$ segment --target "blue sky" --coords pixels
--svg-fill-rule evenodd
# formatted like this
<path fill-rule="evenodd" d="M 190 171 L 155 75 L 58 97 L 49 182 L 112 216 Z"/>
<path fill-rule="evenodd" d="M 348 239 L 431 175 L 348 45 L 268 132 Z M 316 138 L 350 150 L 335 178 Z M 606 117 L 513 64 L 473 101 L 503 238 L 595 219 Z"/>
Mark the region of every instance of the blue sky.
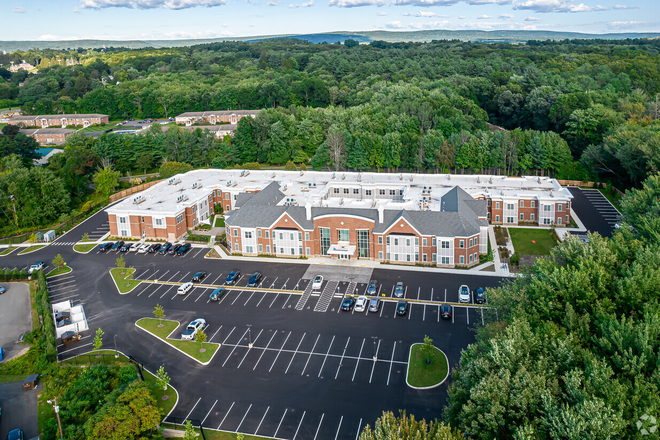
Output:
<path fill-rule="evenodd" d="M 660 8 L 657 0 L 19 0 L 1 0 L 0 13 L 3 24 L 0 28 L 0 40 L 126 39 L 162 39 L 228 37 L 339 31 L 394 30 L 400 31 L 434 29 L 471 30 L 530 29 L 596 33 L 619 32 L 660 32 Z"/>

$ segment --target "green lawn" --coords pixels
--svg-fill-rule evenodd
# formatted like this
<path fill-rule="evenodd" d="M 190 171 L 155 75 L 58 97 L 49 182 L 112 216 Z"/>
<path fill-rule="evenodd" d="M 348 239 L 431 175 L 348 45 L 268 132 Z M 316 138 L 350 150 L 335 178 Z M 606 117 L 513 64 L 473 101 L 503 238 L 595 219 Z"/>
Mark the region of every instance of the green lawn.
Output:
<path fill-rule="evenodd" d="M 4 256 L 9 254 L 15 250 L 17 249 L 17 247 L 13 247 L 11 246 L 5 249 L 1 252 L 0 253 L 1 256 Z"/>
<path fill-rule="evenodd" d="M 69 266 L 66 266 L 62 267 L 58 267 L 52 270 L 46 274 L 46 278 L 53 276 L 59 275 L 71 272 L 72 268 Z"/>
<path fill-rule="evenodd" d="M 23 381 L 27 378 L 28 374 L 23 374 L 25 375 L 0 375 L 0 383 L 6 383 L 19 381 Z"/>
<path fill-rule="evenodd" d="M 121 293 L 126 293 L 130 291 L 142 281 L 140 280 L 133 280 L 132 277 L 136 269 L 125 269 L 115 268 L 110 271 L 111 275 L 115 281 L 120 292 Z"/>
<path fill-rule="evenodd" d="M 23 249 L 18 255 L 26 254 L 27 253 L 38 250 L 45 247 L 47 245 L 34 245 Z"/>
<path fill-rule="evenodd" d="M 447 361 L 445 356 L 441 351 L 434 347 L 435 351 L 433 356 L 431 364 L 426 364 L 425 359 L 421 351 L 422 344 L 415 344 L 412 348 L 409 361 L 408 374 L 407 380 L 410 385 L 417 387 L 427 387 L 435 385 L 445 380 L 448 374 Z"/>
<path fill-rule="evenodd" d="M 622 199 L 621 198 L 617 192 L 614 196 L 609 190 L 602 188 L 597 189 L 602 193 L 604 197 L 605 197 L 615 206 L 617 206 L 615 202 L 616 202 Z"/>
<path fill-rule="evenodd" d="M 178 327 L 177 322 L 168 320 L 162 320 L 164 327 L 158 328 L 159 320 L 154 318 L 143 318 L 138 321 L 137 325 L 153 334 L 165 342 L 177 348 L 203 363 L 210 361 L 213 356 L 219 347 L 219 345 L 214 343 L 204 343 L 203 348 L 207 350 L 201 354 L 200 350 L 200 343 L 191 341 L 176 339 L 167 339 L 167 336 Z"/>
<path fill-rule="evenodd" d="M 549 229 L 534 229 L 508 228 L 509 232 L 515 252 L 519 255 L 536 255 L 543 256 L 550 255 L 550 249 L 554 247 L 556 244 Z M 533 239 L 536 243 L 532 243 Z"/>
<path fill-rule="evenodd" d="M 204 432 L 207 440 L 234 440 L 237 438 L 237 434 L 232 432 L 221 431 L 217 431 L 209 429 L 205 429 Z M 175 425 L 168 423 L 161 424 L 168 429 L 171 429 L 179 431 L 185 431 L 185 428 L 181 425 Z M 269 438 L 250 435 L 244 435 L 244 440 L 268 440 Z M 199 429 L 195 428 L 195 432 L 199 433 Z"/>
<path fill-rule="evenodd" d="M 225 227 L 225 222 L 224 217 L 220 216 L 221 217 L 216 217 L 214 226 L 217 227 Z"/>
<path fill-rule="evenodd" d="M 74 246 L 74 250 L 85 253 L 89 252 L 97 246 L 98 245 L 93 243 L 91 244 L 75 244 Z"/>

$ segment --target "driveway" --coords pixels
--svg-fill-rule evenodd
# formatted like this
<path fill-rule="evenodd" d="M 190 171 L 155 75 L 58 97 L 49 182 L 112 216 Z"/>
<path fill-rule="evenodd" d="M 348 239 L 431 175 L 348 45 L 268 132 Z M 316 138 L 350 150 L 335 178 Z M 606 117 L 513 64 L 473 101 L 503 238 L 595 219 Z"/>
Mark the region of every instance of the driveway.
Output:
<path fill-rule="evenodd" d="M 615 228 L 614 226 L 619 220 L 620 213 L 602 194 L 601 192 L 595 189 L 584 189 L 570 186 L 569 190 L 574 197 L 573 202 L 573 209 L 585 227 L 590 232 L 597 232 L 604 237 L 611 237 Z"/>
<path fill-rule="evenodd" d="M 0 408 L 2 408 L 2 421 L 0 425 L 0 439 L 6 439 L 9 432 L 14 429 L 19 428 L 24 431 L 24 438 L 29 439 L 36 437 L 38 433 L 37 393 L 41 391 L 41 383 L 34 390 L 24 391 L 23 387 L 22 382 L 15 382 L 0 384 Z"/>

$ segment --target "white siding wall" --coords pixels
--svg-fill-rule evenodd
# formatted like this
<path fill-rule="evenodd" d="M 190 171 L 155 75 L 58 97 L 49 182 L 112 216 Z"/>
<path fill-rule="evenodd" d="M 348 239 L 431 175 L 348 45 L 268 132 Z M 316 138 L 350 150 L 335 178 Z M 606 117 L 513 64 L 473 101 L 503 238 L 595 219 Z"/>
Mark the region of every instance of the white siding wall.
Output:
<path fill-rule="evenodd" d="M 539 226 L 552 224 L 554 221 L 554 202 L 548 203 L 544 201 L 540 201 L 539 212 L 539 216 L 538 223 L 539 221 Z"/>
<path fill-rule="evenodd" d="M 300 247 L 303 241 L 299 239 L 299 233 L 297 230 L 283 229 L 273 229 L 273 244 L 276 255 L 289 256 L 300 256 Z"/>
<path fill-rule="evenodd" d="M 241 242 L 242 246 L 242 252 L 250 254 L 258 254 L 257 235 L 256 228 L 242 228 L 241 230 L 242 238 Z"/>
<path fill-rule="evenodd" d="M 516 224 L 518 223 L 518 207 L 519 201 L 516 199 L 512 199 L 508 200 L 503 200 L 503 219 L 501 219 L 503 223 Z"/>
<path fill-rule="evenodd" d="M 437 242 L 437 264 L 442 266 L 449 265 L 454 266 L 454 237 L 437 237 L 436 244 Z M 448 247 L 443 247 L 443 242 L 448 243 Z M 443 256 L 446 259 L 443 263 Z"/>
<path fill-rule="evenodd" d="M 415 254 L 419 255 L 419 246 L 415 245 L 416 237 L 411 235 L 400 235 L 390 234 L 386 237 L 389 238 L 389 244 L 387 244 L 386 248 L 390 261 L 409 262 L 416 262 Z"/>

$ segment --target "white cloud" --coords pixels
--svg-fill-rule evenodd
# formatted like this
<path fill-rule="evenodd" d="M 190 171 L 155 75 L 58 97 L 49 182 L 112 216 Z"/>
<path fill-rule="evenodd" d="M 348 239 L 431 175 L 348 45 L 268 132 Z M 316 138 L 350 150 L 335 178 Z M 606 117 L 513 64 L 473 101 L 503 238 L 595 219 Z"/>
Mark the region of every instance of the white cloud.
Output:
<path fill-rule="evenodd" d="M 484 19 L 491 19 L 494 17 L 487 15 L 481 15 L 477 18 L 481 20 Z"/>
<path fill-rule="evenodd" d="M 500 14 L 498 17 L 498 19 L 514 19 L 514 15 L 512 14 Z"/>
<path fill-rule="evenodd" d="M 78 14 L 82 14 L 82 13 L 76 6 L 73 10 L 74 13 Z"/>
<path fill-rule="evenodd" d="M 155 9 L 159 8 L 177 10 L 198 7 L 211 7 L 224 5 L 227 0 L 79 0 L 81 4 L 82 8 L 94 9 L 98 9 L 116 7 L 121 7 L 133 9 Z"/>
<path fill-rule="evenodd" d="M 228 27 L 228 24 L 224 23 L 223 22 L 222 27 Z"/>
<path fill-rule="evenodd" d="M 614 22 L 610 22 L 606 23 L 607 27 L 611 29 L 617 29 L 615 30 L 636 28 L 647 23 L 642 21 L 612 21 Z"/>
<path fill-rule="evenodd" d="M 525 18 L 525 21 L 530 22 L 537 22 L 541 20 L 540 18 L 536 17 L 529 17 Z"/>
<path fill-rule="evenodd" d="M 433 12 L 427 11 L 419 11 L 415 13 L 408 12 L 401 14 L 405 16 L 422 17 L 440 17 L 439 15 Z"/>
<path fill-rule="evenodd" d="M 635 9 L 639 9 L 639 7 L 630 6 L 622 5 L 618 5 L 618 4 L 613 6 L 613 9 L 618 10 L 626 10 Z"/>
<path fill-rule="evenodd" d="M 25 14 L 26 12 L 23 8 L 19 7 L 14 7 L 13 9 L 13 13 L 20 13 Z"/>
<path fill-rule="evenodd" d="M 43 34 L 36 39 L 39 41 L 54 41 L 61 40 L 61 38 L 59 36 L 50 34 Z"/>
<path fill-rule="evenodd" d="M 385 12 L 383 11 L 381 11 L 376 15 L 381 16 L 386 16 L 389 15 Z"/>
<path fill-rule="evenodd" d="M 304 7 L 309 7 L 314 6 L 315 3 L 314 0 L 310 0 L 309 2 L 304 3 L 303 2 L 301 6 Z"/>
<path fill-rule="evenodd" d="M 294 5 L 295 4 L 291 4 L 287 7 L 290 8 L 297 8 L 301 5 L 298 4 Z"/>
<path fill-rule="evenodd" d="M 328 5 L 333 6 L 344 8 L 360 7 L 365 6 L 383 6 L 386 2 L 386 0 L 329 0 Z"/>
<path fill-rule="evenodd" d="M 402 21 L 396 21 L 392 22 L 386 23 L 385 27 L 389 29 L 400 29 L 404 27 L 401 22 Z"/>
<path fill-rule="evenodd" d="M 609 8 L 598 5 L 594 7 L 586 5 L 583 3 L 575 4 L 574 0 L 528 0 L 514 5 L 514 9 L 521 10 L 532 10 L 538 13 L 563 12 L 588 12 L 609 10 Z"/>
<path fill-rule="evenodd" d="M 279 1 L 269 1 L 267 4 L 267 6 L 277 6 L 282 3 Z"/>
<path fill-rule="evenodd" d="M 472 5 L 484 5 L 491 4 L 504 5 L 513 4 L 515 0 L 393 0 L 392 5 L 405 5 L 422 7 L 443 6 L 451 6 L 463 2 Z M 388 1 L 384 0 L 330 0 L 328 4 L 331 6 L 344 7 L 375 6 L 382 6 Z"/>
<path fill-rule="evenodd" d="M 466 18 L 463 16 L 458 16 L 458 19 L 462 19 L 461 20 Z"/>

